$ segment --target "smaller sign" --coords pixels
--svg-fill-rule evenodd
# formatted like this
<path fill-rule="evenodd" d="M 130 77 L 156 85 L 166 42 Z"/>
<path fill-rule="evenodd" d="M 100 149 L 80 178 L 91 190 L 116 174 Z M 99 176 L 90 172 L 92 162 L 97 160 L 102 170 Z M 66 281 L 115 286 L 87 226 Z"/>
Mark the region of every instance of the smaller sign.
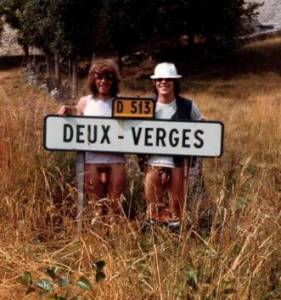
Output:
<path fill-rule="evenodd" d="M 113 117 L 116 118 L 145 119 L 152 119 L 154 118 L 155 108 L 155 101 L 151 98 L 145 98 L 125 97 L 118 97 L 113 101 L 112 114 Z"/>

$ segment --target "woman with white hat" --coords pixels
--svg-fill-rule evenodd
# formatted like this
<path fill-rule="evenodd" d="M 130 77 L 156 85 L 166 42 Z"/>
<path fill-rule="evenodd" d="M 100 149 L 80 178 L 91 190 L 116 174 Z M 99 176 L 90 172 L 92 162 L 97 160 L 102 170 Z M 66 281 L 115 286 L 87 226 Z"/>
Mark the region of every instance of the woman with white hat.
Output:
<path fill-rule="evenodd" d="M 147 158 L 146 163 L 144 184 L 145 186 L 145 196 L 147 204 L 147 219 L 146 224 L 165 224 L 172 229 L 179 229 L 182 221 L 185 204 L 185 191 L 188 178 L 188 173 L 190 162 L 190 158 L 185 159 L 181 157 L 163 156 L 153 155 Z M 164 62 L 157 65 L 154 70 L 154 74 L 150 76 L 153 81 L 156 95 L 156 109 L 155 113 L 156 119 L 189 120 L 202 120 L 202 116 L 199 110 L 193 101 L 184 98 L 179 95 L 180 86 L 179 85 L 179 80 L 182 76 L 178 74 L 176 67 L 173 63 Z M 165 203 L 165 193 L 167 193 L 168 203 Z M 184 162 L 186 160 L 186 167 Z"/>

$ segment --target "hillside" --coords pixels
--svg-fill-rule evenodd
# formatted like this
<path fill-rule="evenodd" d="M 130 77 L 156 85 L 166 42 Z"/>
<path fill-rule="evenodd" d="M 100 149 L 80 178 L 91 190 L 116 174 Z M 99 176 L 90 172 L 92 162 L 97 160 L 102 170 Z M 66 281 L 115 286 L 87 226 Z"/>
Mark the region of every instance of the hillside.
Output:
<path fill-rule="evenodd" d="M 74 174 L 74 155 L 69 153 L 51 153 L 43 149 L 42 143 L 44 115 L 57 111 L 59 104 L 35 86 L 28 85 L 20 69 L 0 70 L 0 225 L 0 299 L 40 299 L 72 299 L 137 299 L 173 299 L 222 299 L 251 299 L 255 300 L 280 299 L 281 289 L 281 189 L 281 120 L 281 46 L 280 37 L 249 45 L 230 57 L 220 58 L 192 71 L 181 65 L 181 70 L 185 75 L 183 82 L 183 94 L 195 100 L 208 120 L 221 120 L 225 126 L 224 154 L 220 159 L 204 159 L 204 175 L 207 192 L 195 197 L 191 194 L 183 228 L 178 236 L 161 226 L 143 234 L 141 227 L 143 220 L 142 176 L 132 163 L 129 167 L 130 183 L 127 194 L 127 204 L 133 207 L 137 216 L 131 219 L 123 218 L 118 222 L 109 221 L 92 229 L 86 219 L 84 232 L 78 236 L 73 216 L 76 193 Z M 128 95 L 150 94 L 151 84 L 146 75 L 124 79 L 121 92 Z M 90 206 L 85 213 L 90 219 L 91 213 Z"/>

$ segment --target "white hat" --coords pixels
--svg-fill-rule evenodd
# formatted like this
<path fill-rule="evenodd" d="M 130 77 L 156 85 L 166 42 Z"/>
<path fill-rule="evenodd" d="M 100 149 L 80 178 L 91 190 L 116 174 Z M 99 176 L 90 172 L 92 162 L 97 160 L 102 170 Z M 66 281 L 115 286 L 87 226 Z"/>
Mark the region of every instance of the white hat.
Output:
<path fill-rule="evenodd" d="M 154 70 L 154 74 L 149 77 L 152 79 L 169 78 L 173 79 L 177 79 L 183 77 L 177 73 L 177 70 L 174 64 L 172 63 L 168 63 L 164 62 L 157 65 L 156 66 Z"/>

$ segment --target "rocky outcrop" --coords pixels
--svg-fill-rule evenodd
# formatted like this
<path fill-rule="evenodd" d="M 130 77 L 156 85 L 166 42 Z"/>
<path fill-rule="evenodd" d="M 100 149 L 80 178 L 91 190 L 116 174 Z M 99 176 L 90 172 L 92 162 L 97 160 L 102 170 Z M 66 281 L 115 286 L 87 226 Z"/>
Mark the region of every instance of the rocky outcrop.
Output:
<path fill-rule="evenodd" d="M 21 46 L 18 44 L 17 39 L 17 31 L 12 29 L 11 27 L 6 24 L 4 24 L 4 29 L 1 35 L 0 48 L 0 55 L 3 56 L 7 56 L 22 55 L 24 54 Z"/>
<path fill-rule="evenodd" d="M 249 3 L 254 2 L 262 4 L 263 5 L 259 7 L 258 12 L 259 13 L 256 20 L 255 20 L 253 25 L 254 25 L 255 32 L 254 32 L 253 36 L 263 34 L 269 33 L 273 33 L 281 31 L 281 0 L 247 0 L 245 1 Z"/>
<path fill-rule="evenodd" d="M 22 48 L 18 43 L 18 35 L 17 30 L 15 30 L 8 25 L 9 24 L 4 24 L 3 33 L 2 31 L 0 42 L 0 56 L 19 56 L 24 55 L 24 53 Z M 40 54 L 40 51 L 36 49 L 30 49 L 30 53 L 33 54 Z"/>

